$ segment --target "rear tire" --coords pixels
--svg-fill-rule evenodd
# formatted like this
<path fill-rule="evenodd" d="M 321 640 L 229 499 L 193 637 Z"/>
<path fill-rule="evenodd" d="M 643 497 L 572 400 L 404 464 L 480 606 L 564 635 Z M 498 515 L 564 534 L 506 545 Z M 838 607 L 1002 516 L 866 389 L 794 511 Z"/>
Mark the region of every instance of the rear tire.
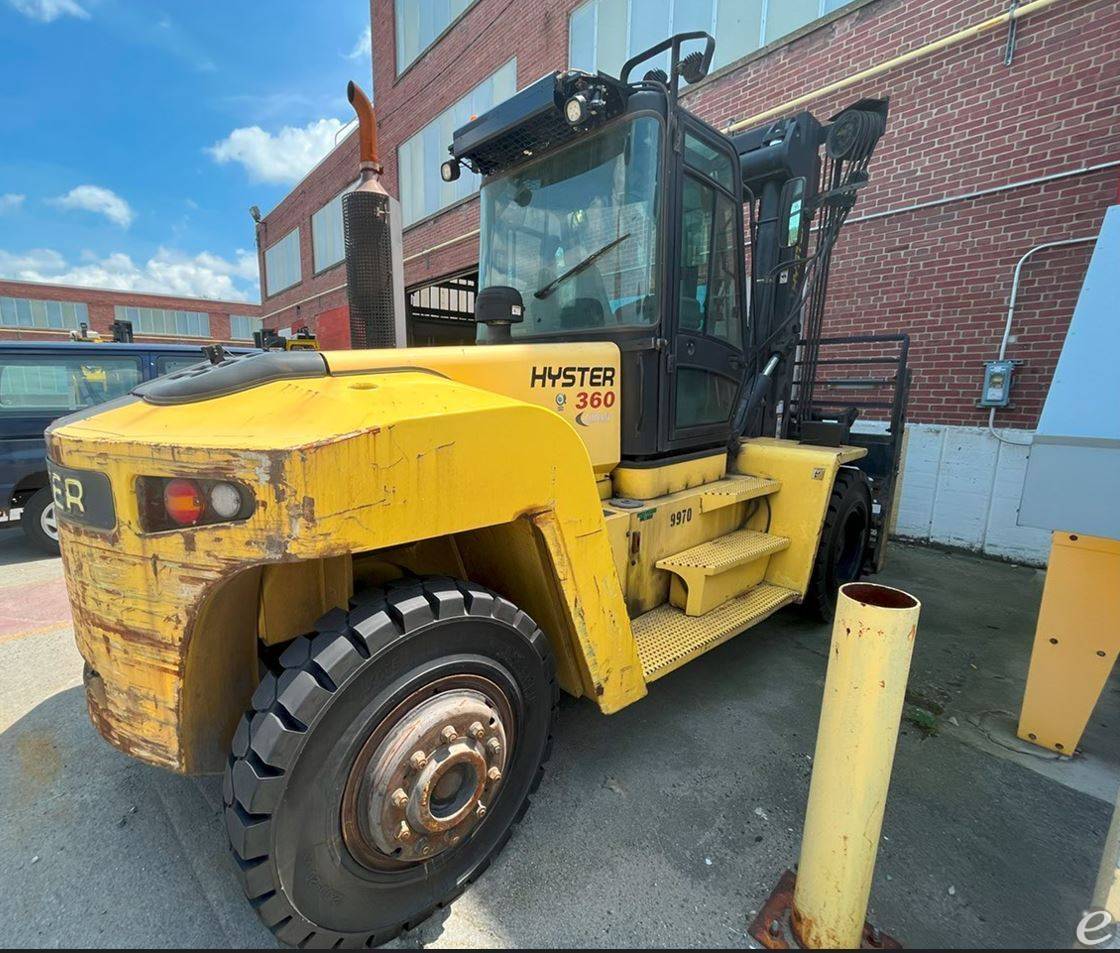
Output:
<path fill-rule="evenodd" d="M 485 869 L 507 841 L 541 779 L 550 748 L 558 694 L 548 640 L 529 616 L 495 593 L 474 584 L 446 579 L 411 579 L 354 599 L 349 613 L 335 609 L 318 621 L 316 634 L 294 640 L 281 655 L 279 672 L 266 674 L 235 734 L 222 789 L 230 844 L 249 901 L 279 940 L 297 946 L 366 947 L 385 943 L 451 901 Z"/>
<path fill-rule="evenodd" d="M 27 539 L 37 549 L 55 556 L 60 554 L 57 525 L 57 521 L 54 512 L 54 500 L 49 486 L 36 491 L 27 501 L 23 508 L 20 522 Z"/>
<path fill-rule="evenodd" d="M 834 615 L 838 590 L 841 585 L 858 580 L 862 574 L 865 553 L 870 537 L 872 501 L 867 479 L 858 468 L 841 467 L 837 474 L 830 498 L 819 545 L 803 607 L 810 616 L 824 622 L 831 621 Z"/>

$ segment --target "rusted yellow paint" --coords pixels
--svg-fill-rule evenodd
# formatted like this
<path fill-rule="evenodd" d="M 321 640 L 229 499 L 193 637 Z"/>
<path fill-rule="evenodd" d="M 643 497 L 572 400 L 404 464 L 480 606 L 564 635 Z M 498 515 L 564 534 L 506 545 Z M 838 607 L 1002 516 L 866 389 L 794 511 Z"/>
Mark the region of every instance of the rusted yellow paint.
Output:
<path fill-rule="evenodd" d="M 1018 729 L 1018 737 L 1070 757 L 1074 752 L 1120 652 L 1120 541 L 1068 532 L 1052 533 L 1052 544 Z"/>
<path fill-rule="evenodd" d="M 764 579 L 804 595 L 835 470 L 862 452 L 756 440 L 739 453 L 735 470 L 780 480 L 756 490 L 770 498 L 771 516 L 759 500 L 703 492 L 725 473 L 726 456 L 719 454 L 624 475 L 615 485 L 653 496 L 642 509 L 622 509 L 602 500 L 619 457 L 618 348 L 610 343 L 326 353 L 328 376 L 277 381 L 199 402 L 159 407 L 135 399 L 58 423 L 48 435 L 49 454 L 61 465 L 104 473 L 112 485 L 118 522 L 110 533 L 62 525 L 62 547 L 79 648 L 94 672 L 89 702 L 96 724 L 111 741 L 139 757 L 185 771 L 208 769 L 251 692 L 257 643 L 278 644 L 307 630 L 322 611 L 346 603 L 354 580 L 383 581 L 405 571 L 446 573 L 489 585 L 533 615 L 552 641 L 560 686 L 612 713 L 646 694 L 646 681 L 629 619 L 666 603 L 671 577 L 656 560 L 744 526 L 790 536 L 790 549 L 771 558 Z M 258 505 L 244 522 L 146 534 L 140 531 L 135 480 L 142 475 L 232 479 L 251 487 Z M 580 419 L 580 394 L 613 390 L 616 398 Z M 229 691 L 200 689 L 196 677 Z"/>
<path fill-rule="evenodd" d="M 62 544 L 79 648 L 103 681 L 105 704 L 95 717 L 113 742 L 143 758 L 186 770 L 187 764 L 180 735 L 183 675 L 193 628 L 208 594 L 243 569 L 264 564 L 338 557 L 530 519 L 539 526 L 561 590 L 564 633 L 551 633 L 580 648 L 581 686 L 608 713 L 644 695 L 645 687 L 615 569 L 589 452 L 574 426 L 551 410 L 424 371 L 410 370 L 273 382 L 203 403 L 155 407 L 138 400 L 56 426 L 49 437 L 50 454 L 59 464 L 106 473 L 114 490 L 119 525 L 109 534 L 63 525 Z M 138 475 L 222 476 L 249 484 L 257 496 L 257 510 L 246 522 L 151 534 L 140 533 L 134 482 Z"/>

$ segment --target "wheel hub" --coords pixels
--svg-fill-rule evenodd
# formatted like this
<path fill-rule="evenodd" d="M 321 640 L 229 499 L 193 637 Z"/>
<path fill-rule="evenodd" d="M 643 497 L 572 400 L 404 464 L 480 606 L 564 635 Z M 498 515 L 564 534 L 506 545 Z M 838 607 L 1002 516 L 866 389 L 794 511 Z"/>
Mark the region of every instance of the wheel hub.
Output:
<path fill-rule="evenodd" d="M 463 686 L 405 701 L 370 737 L 354 765 L 343 804 L 343 835 L 353 854 L 367 866 L 384 867 L 425 861 L 459 844 L 482 820 L 502 785 L 510 745 L 506 726 L 509 716 L 485 692 Z"/>

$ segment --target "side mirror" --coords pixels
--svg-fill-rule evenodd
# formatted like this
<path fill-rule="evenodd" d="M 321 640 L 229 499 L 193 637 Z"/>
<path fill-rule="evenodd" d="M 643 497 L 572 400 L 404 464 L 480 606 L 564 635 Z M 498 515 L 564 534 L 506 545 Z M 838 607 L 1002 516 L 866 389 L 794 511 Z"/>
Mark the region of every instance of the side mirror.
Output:
<path fill-rule="evenodd" d="M 783 187 L 780 198 L 779 221 L 783 223 L 782 239 L 783 247 L 792 248 L 801 243 L 804 219 L 804 197 L 806 185 L 806 177 L 797 177 L 787 181 Z"/>
<path fill-rule="evenodd" d="M 505 286 L 489 286 L 478 291 L 475 298 L 475 317 L 478 324 L 485 326 L 486 333 L 480 336 L 480 343 L 497 343 L 511 340 L 511 325 L 524 321 L 524 309 L 522 296 L 516 288 Z"/>

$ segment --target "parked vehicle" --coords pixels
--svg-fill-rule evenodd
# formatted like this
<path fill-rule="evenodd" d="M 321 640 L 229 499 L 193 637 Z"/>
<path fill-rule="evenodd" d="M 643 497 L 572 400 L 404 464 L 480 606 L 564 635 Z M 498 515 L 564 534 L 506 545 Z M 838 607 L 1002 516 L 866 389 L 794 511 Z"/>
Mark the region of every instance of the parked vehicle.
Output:
<path fill-rule="evenodd" d="M 58 555 L 57 527 L 45 459 L 44 430 L 55 418 L 120 397 L 144 381 L 196 364 L 205 359 L 198 345 L 69 342 L 0 342 L 0 519 L 11 520 L 14 511 L 22 511 L 19 520 L 29 541 L 41 550 Z M 230 353 L 248 353 L 250 349 L 230 349 Z"/>

